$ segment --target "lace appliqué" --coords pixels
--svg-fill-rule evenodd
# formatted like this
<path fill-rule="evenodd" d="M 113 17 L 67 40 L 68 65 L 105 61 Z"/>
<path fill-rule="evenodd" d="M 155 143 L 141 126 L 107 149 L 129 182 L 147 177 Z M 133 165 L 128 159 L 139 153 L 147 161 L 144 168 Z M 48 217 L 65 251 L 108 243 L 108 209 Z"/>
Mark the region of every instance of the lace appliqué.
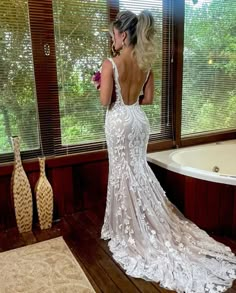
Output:
<path fill-rule="evenodd" d="M 114 258 L 124 269 L 131 276 L 157 282 L 163 287 L 181 292 L 192 293 L 203 293 L 223 292 L 232 285 L 233 280 L 236 279 L 236 258 L 229 248 L 209 237 L 205 231 L 201 230 L 193 223 L 185 218 L 169 200 L 146 161 L 146 151 L 149 135 L 149 124 L 145 114 L 137 102 L 130 106 L 124 104 L 118 78 L 118 72 L 115 64 L 112 60 L 116 90 L 116 100 L 108 109 L 106 115 L 105 129 L 109 156 L 109 177 L 107 193 L 107 202 L 104 222 L 101 235 L 102 239 L 110 239 L 108 244 Z"/>

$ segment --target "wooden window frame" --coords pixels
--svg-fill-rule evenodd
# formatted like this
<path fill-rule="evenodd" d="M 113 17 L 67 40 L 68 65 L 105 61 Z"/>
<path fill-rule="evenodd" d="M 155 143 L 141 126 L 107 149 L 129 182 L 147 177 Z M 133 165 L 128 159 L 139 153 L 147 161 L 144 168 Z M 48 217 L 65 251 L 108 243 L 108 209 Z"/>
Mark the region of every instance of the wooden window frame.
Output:
<path fill-rule="evenodd" d="M 54 30 L 52 0 L 28 0 L 29 16 L 32 42 L 33 60 L 35 78 L 40 131 L 41 139 L 41 146 L 39 150 L 21 152 L 23 160 L 29 152 L 33 158 L 43 154 L 41 148 L 45 150 L 43 155 L 52 157 L 55 153 L 55 147 L 58 143 L 55 138 L 61 142 L 60 123 L 59 98 L 57 78 Z M 172 112 L 170 116 L 170 125 L 166 128 L 166 116 L 161 121 L 164 130 L 166 139 L 158 139 L 164 135 L 154 135 L 154 140 L 152 137 L 148 146 L 148 151 L 153 151 L 216 141 L 236 138 L 236 129 L 232 131 L 224 131 L 221 133 L 211 133 L 181 138 L 181 118 L 182 96 L 183 70 L 184 27 L 184 12 L 185 0 L 163 0 L 163 60 L 170 58 L 169 69 L 163 61 L 162 68 L 162 110 L 166 109 L 167 97 L 169 95 L 169 108 Z M 108 0 L 109 10 L 109 21 L 114 20 L 119 10 L 119 0 Z M 91 143 L 87 145 L 82 145 L 82 149 L 88 151 L 101 150 L 106 145 L 103 142 L 99 143 Z M 60 150 L 60 154 L 71 154 L 81 149 L 81 145 L 80 146 L 71 148 L 59 146 Z M 35 10 L 37 8 L 37 14 L 45 15 L 45 17 L 43 25 L 38 25 Z M 0 160 L 7 161 L 13 160 L 13 154 L 0 155 Z M 50 56 L 44 55 L 44 44 L 50 45 Z M 168 77 L 165 81 L 163 76 Z M 171 13 L 172 17 L 167 16 Z"/>
<path fill-rule="evenodd" d="M 173 126 L 173 142 L 176 147 L 185 147 L 200 144 L 215 142 L 219 141 L 232 139 L 236 139 L 236 129 L 232 130 L 228 130 L 220 131 L 216 133 L 207 133 L 192 135 L 188 137 L 181 137 L 182 106 L 182 100 L 183 78 L 183 62 L 184 40 L 184 22 L 185 0 L 173 0 L 174 17 L 174 55 L 173 78 L 172 88 L 173 94 Z"/>

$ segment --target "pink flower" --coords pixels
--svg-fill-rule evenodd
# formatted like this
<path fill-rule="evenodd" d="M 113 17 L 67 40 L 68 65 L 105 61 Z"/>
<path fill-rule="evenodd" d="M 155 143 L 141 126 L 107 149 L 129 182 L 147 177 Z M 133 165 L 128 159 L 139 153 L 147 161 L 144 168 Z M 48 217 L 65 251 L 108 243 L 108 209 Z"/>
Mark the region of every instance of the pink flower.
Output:
<path fill-rule="evenodd" d="M 98 71 L 94 72 L 93 76 L 92 74 L 92 78 L 91 80 L 97 90 L 101 89 L 100 88 L 101 82 L 101 73 L 99 69 Z"/>

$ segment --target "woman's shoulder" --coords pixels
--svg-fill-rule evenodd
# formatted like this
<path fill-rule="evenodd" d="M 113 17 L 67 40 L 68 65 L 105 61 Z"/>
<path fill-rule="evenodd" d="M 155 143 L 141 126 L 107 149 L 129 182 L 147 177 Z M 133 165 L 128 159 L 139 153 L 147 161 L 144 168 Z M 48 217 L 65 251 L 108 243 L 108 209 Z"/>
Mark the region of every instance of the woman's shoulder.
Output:
<path fill-rule="evenodd" d="M 122 65 L 122 60 L 120 60 L 120 56 L 118 56 L 114 57 L 108 58 L 103 61 L 102 67 L 112 67 L 117 66 L 115 67 L 120 67 L 121 63 Z"/>
<path fill-rule="evenodd" d="M 112 62 L 113 64 L 112 59 L 113 58 L 107 58 L 103 61 L 102 66 L 103 69 L 104 67 L 107 68 L 111 68 L 112 66 Z"/>

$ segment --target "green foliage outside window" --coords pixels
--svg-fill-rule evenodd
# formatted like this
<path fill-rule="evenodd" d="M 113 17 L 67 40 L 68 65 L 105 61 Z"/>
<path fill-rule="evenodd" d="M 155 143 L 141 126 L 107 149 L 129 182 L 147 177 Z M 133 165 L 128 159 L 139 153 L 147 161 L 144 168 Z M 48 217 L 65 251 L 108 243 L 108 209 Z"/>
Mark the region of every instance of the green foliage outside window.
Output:
<path fill-rule="evenodd" d="M 236 16 L 236 6 L 231 0 L 208 0 L 199 7 L 193 5 L 192 1 L 186 0 L 185 13 L 184 65 L 182 115 L 182 135 L 236 128 L 236 32 L 235 20 Z M 62 144 L 66 145 L 98 141 L 104 139 L 104 128 L 105 110 L 100 106 L 99 95 L 90 82 L 93 71 L 98 69 L 103 59 L 109 56 L 108 17 L 108 2 L 104 0 L 94 1 L 63 1 L 55 0 L 53 3 L 56 49 Z M 39 136 L 37 112 L 37 104 L 34 77 L 27 0 L 12 2 L 1 0 L 0 6 L 0 155 L 12 151 L 10 137 L 16 135 L 21 137 L 22 150 L 29 150 L 39 148 Z M 160 132 L 161 116 L 161 99 L 162 75 L 161 71 L 162 61 L 159 55 L 154 71 L 156 81 L 154 105 L 144 108 L 150 120 L 152 132 Z M 159 26 L 162 24 L 162 12 L 152 9 Z M 74 4 L 80 2 L 80 9 Z M 161 44 L 161 32 L 158 40 Z"/>
<path fill-rule="evenodd" d="M 187 0 L 185 8 L 184 65 L 183 88 L 182 113 L 182 135 L 186 135 L 204 132 L 209 132 L 236 128 L 236 88 L 235 84 L 236 80 L 236 4 L 229 0 L 214 0 L 202 1 L 200 5 L 193 5 L 191 0 Z"/>
<path fill-rule="evenodd" d="M 12 151 L 11 142 L 10 137 L 16 135 L 21 137 L 21 150 L 27 150 L 33 149 L 39 147 L 37 113 L 37 106 L 35 92 L 33 66 L 30 33 L 28 23 L 28 10 L 27 1 L 11 1 L 1 0 L 0 5 L 0 153 L 7 153 Z"/>

